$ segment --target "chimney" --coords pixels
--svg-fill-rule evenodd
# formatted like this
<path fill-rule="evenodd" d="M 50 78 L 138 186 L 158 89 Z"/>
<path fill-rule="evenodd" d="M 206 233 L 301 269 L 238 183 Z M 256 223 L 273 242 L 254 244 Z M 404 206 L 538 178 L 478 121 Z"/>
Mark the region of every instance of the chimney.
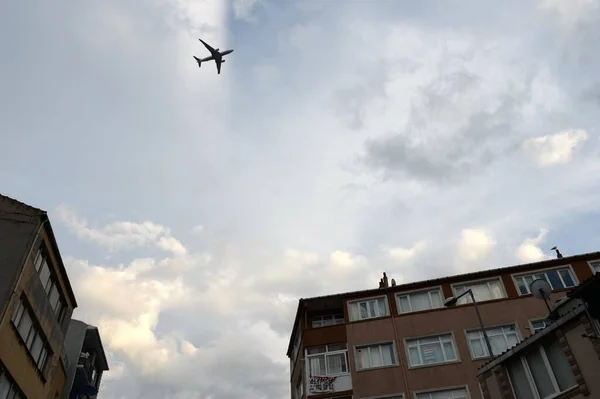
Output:
<path fill-rule="evenodd" d="M 384 288 L 384 284 L 383 279 L 382 277 L 379 282 L 379 288 Z"/>
<path fill-rule="evenodd" d="M 383 274 L 383 278 L 384 286 L 385 288 L 389 287 L 388 277 L 387 276 L 385 272 Z"/>
<path fill-rule="evenodd" d="M 391 279 L 391 285 L 392 287 L 396 286 L 396 282 L 395 279 Z"/>

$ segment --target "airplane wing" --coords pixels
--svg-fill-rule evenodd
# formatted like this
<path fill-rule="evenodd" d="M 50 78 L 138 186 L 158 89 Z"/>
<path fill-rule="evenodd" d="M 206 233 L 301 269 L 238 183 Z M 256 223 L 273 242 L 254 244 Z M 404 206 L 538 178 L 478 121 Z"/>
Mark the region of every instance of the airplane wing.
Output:
<path fill-rule="evenodd" d="M 222 62 L 220 60 L 216 59 L 215 60 L 218 73 L 219 74 L 220 74 L 221 66 Z"/>
<path fill-rule="evenodd" d="M 198 40 L 209 50 L 212 55 L 218 54 L 218 52 L 216 50 L 201 39 Z"/>

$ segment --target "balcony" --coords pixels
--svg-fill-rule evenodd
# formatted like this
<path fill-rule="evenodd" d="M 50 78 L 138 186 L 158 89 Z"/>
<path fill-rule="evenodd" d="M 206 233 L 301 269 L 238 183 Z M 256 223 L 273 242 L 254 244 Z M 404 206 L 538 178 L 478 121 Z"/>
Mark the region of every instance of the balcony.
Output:
<path fill-rule="evenodd" d="M 326 393 L 332 393 L 352 390 L 352 384 L 351 375 L 349 373 L 333 376 L 313 376 L 308 379 L 308 395 L 320 395 Z"/>
<path fill-rule="evenodd" d="M 93 353 L 84 352 L 80 355 L 78 363 L 76 368 L 75 377 L 73 384 L 73 389 L 79 392 L 82 389 L 95 386 L 95 381 L 94 381 L 96 373 L 95 364 L 95 357 Z"/>

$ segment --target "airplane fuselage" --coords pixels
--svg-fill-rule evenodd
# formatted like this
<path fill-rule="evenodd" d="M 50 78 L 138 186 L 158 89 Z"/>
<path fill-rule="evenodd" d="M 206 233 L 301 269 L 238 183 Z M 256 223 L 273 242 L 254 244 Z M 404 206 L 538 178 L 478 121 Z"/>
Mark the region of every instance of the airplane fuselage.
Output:
<path fill-rule="evenodd" d="M 212 55 L 205 58 L 201 59 L 202 62 L 213 60 L 220 62 L 222 62 L 222 60 L 223 56 L 227 55 L 234 51 L 233 49 L 229 49 L 231 50 L 227 50 L 217 53 L 219 54 Z"/>

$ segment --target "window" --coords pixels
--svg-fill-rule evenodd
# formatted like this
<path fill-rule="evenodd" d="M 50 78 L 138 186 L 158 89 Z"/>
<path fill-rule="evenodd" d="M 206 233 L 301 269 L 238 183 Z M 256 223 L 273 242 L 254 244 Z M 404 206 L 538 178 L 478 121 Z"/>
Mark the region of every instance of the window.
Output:
<path fill-rule="evenodd" d="M 379 367 L 390 366 L 396 364 L 395 351 L 393 343 L 387 343 L 383 344 L 371 345 L 356 347 L 357 357 L 357 368 L 361 370 Z"/>
<path fill-rule="evenodd" d="M 340 344 L 334 344 L 315 347 L 307 348 L 307 361 L 309 368 L 309 376 L 331 376 L 349 373 L 348 367 L 347 348 L 346 343 L 342 343 Z"/>
<path fill-rule="evenodd" d="M 302 399 L 303 397 L 303 384 L 302 377 L 301 375 L 296 386 L 296 398 L 298 399 Z"/>
<path fill-rule="evenodd" d="M 491 300 L 505 298 L 505 297 L 502 285 L 499 279 L 486 281 L 469 283 L 453 286 L 456 297 L 471 289 L 476 301 L 478 302 Z M 471 295 L 465 295 L 458 300 L 458 304 L 462 304 L 471 303 Z"/>
<path fill-rule="evenodd" d="M 442 298 L 440 289 L 436 289 L 432 290 L 426 290 L 397 296 L 399 313 L 407 313 L 443 307 Z"/>
<path fill-rule="evenodd" d="M 412 367 L 433 364 L 449 362 L 457 360 L 456 352 L 453 340 L 452 334 L 444 334 L 444 335 L 415 339 L 407 340 L 406 344 L 409 354 L 409 362 Z"/>
<path fill-rule="evenodd" d="M 547 327 L 550 324 L 545 320 L 536 320 L 530 322 L 531 326 L 531 332 L 534 333 L 535 333 Z"/>
<path fill-rule="evenodd" d="M 537 279 L 545 279 L 550 284 L 552 289 L 555 290 L 572 287 L 576 285 L 575 280 L 569 267 L 568 267 L 544 271 L 533 274 L 516 276 L 515 279 L 518 290 L 521 295 L 530 294 L 530 284 Z"/>
<path fill-rule="evenodd" d="M 34 324 L 34 320 L 33 313 L 21 297 L 21 299 L 13 315 L 12 321 L 29 352 L 40 371 L 43 372 L 50 353 L 50 350 L 43 335 L 37 325 Z"/>
<path fill-rule="evenodd" d="M 504 352 L 508 349 L 519 343 L 519 337 L 515 325 L 492 328 L 487 328 L 486 330 L 494 356 L 498 355 Z M 471 354 L 474 359 L 481 358 L 489 356 L 488 348 L 485 342 L 484 333 L 480 330 L 466 332 L 471 353 Z"/>
<path fill-rule="evenodd" d="M 14 381 L 1 364 L 0 366 L 0 399 L 24 399 L 24 397 Z"/>
<path fill-rule="evenodd" d="M 513 361 L 507 364 L 508 373 L 517 399 L 531 399 L 538 398 L 542 399 L 550 397 L 567 390 L 577 385 L 576 381 L 567 358 L 562 349 L 556 341 L 543 345 Z"/>
<path fill-rule="evenodd" d="M 464 388 L 459 388 L 457 389 L 450 389 L 421 393 L 416 394 L 416 399 L 467 399 L 468 397 L 467 390 Z"/>
<path fill-rule="evenodd" d="M 595 260 L 597 261 L 593 261 L 589 262 L 589 264 L 592 269 L 594 273 L 600 273 L 600 260 Z"/>
<path fill-rule="evenodd" d="M 331 314 L 333 315 L 315 316 L 312 319 L 312 327 L 315 328 L 335 325 L 344 324 L 344 314 Z"/>
<path fill-rule="evenodd" d="M 58 282 L 56 278 L 52 273 L 46 257 L 40 248 L 37 254 L 34 264 L 42 285 L 44 288 L 51 306 L 57 317 L 59 324 L 62 324 L 67 309 L 66 302 L 61 294 Z"/>
<path fill-rule="evenodd" d="M 373 318 L 386 316 L 389 314 L 387 304 L 386 297 L 381 297 L 372 299 L 352 302 L 349 303 L 349 308 L 350 320 L 354 321 Z"/>

